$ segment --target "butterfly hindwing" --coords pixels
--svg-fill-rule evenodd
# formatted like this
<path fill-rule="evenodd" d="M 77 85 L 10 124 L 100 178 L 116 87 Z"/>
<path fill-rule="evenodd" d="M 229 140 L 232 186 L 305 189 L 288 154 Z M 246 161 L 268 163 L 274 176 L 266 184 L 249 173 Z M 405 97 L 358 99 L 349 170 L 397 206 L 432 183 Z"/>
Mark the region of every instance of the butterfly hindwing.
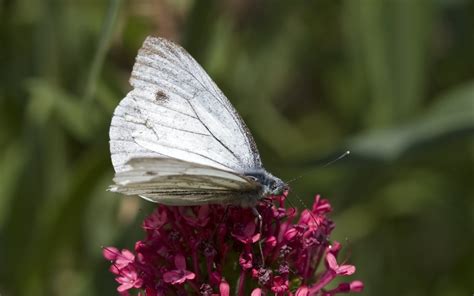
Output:
<path fill-rule="evenodd" d="M 128 195 L 139 195 L 146 199 L 156 202 L 173 205 L 187 205 L 211 203 L 232 203 L 237 199 L 241 198 L 243 193 L 256 192 L 260 185 L 249 178 L 234 173 L 199 164 L 163 157 L 157 157 L 155 158 L 139 158 L 133 159 L 127 162 L 128 169 L 124 171 L 116 173 L 114 180 L 115 184 L 110 187 L 111 192 L 119 192 Z"/>

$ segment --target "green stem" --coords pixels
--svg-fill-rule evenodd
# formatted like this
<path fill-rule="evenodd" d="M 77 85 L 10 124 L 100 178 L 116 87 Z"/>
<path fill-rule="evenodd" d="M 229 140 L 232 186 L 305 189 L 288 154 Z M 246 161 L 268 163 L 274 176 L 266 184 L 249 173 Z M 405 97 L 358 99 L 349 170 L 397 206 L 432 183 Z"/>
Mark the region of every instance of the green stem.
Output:
<path fill-rule="evenodd" d="M 244 294 L 245 281 L 246 273 L 244 270 L 242 270 L 238 280 L 237 296 L 243 296 Z"/>
<path fill-rule="evenodd" d="M 92 99 L 96 91 L 98 78 L 102 68 L 105 58 L 107 52 L 110 46 L 111 41 L 113 33 L 114 26 L 116 22 L 120 9 L 123 0 L 110 0 L 110 3 L 108 7 L 107 14 L 102 30 L 100 37 L 98 46 L 93 59 L 85 88 L 83 100 L 88 101 Z"/>

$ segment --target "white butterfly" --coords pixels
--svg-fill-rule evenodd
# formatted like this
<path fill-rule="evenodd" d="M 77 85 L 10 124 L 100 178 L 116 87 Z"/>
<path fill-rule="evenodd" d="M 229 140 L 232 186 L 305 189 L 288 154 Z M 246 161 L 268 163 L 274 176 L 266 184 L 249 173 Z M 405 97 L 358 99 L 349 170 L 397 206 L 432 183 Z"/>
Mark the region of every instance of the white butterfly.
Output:
<path fill-rule="evenodd" d="M 137 55 L 130 81 L 133 88 L 115 109 L 110 128 L 110 146 L 112 162 L 116 173 L 110 190 L 129 195 L 139 195 L 147 200 L 169 205 L 191 205 L 219 203 L 229 203 L 254 207 L 257 201 L 269 195 L 282 193 L 286 186 L 283 181 L 267 172 L 263 167 L 254 141 L 244 122 L 225 96 L 203 69 L 182 47 L 162 38 L 148 37 Z"/>

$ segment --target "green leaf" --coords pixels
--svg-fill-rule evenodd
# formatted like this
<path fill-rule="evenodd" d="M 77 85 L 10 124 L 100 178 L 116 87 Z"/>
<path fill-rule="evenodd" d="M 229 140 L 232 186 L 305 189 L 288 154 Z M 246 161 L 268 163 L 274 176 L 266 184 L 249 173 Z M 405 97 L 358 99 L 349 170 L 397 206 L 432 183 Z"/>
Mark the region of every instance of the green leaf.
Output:
<path fill-rule="evenodd" d="M 471 83 L 450 92 L 436 100 L 436 103 L 418 118 L 391 128 L 386 128 L 368 132 L 357 136 L 350 140 L 348 144 L 352 153 L 357 156 L 368 158 L 387 160 L 393 160 L 409 149 L 434 141 L 448 135 L 464 132 L 471 134 L 474 129 L 474 83 Z"/>
<path fill-rule="evenodd" d="M 418 110 L 424 97 L 426 59 L 432 27 L 432 13 L 434 6 L 432 2 L 423 0 L 419 1 L 389 1 L 363 0 L 361 1 L 346 1 L 346 33 L 350 42 L 354 43 L 351 48 L 354 52 L 355 63 L 359 63 L 359 59 L 363 61 L 363 70 L 362 74 L 367 73 L 367 82 L 371 95 L 365 118 L 369 127 L 388 126 L 399 120 L 404 120 L 408 118 Z"/>
<path fill-rule="evenodd" d="M 10 208 L 9 204 L 14 201 L 14 192 L 19 181 L 22 172 L 28 159 L 25 149 L 20 142 L 15 141 L 9 144 L 0 156 L 0 229 L 2 228 L 6 212 Z"/>
<path fill-rule="evenodd" d="M 92 128 L 99 111 L 91 105 L 68 93 L 63 89 L 44 79 L 34 79 L 27 82 L 27 85 L 31 98 L 29 102 L 27 115 L 35 124 L 44 125 L 47 120 L 52 120 L 51 116 L 55 115 L 64 128 L 79 139 L 87 139 L 93 132 Z M 83 119 L 88 118 L 88 120 Z"/>

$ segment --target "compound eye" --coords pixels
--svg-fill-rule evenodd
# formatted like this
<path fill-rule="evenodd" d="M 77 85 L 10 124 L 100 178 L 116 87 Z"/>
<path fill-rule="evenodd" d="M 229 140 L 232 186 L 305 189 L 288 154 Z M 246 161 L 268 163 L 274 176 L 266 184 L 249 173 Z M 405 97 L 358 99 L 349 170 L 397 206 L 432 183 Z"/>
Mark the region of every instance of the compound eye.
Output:
<path fill-rule="evenodd" d="M 281 188 L 280 188 L 279 184 L 280 185 L 279 183 L 275 181 L 276 182 L 273 182 L 271 186 L 272 190 L 272 191 L 277 192 L 277 191 L 279 192 Z"/>
<path fill-rule="evenodd" d="M 259 181 L 256 177 L 252 176 L 246 176 L 250 179 L 253 180 L 253 181 L 258 183 Z"/>

